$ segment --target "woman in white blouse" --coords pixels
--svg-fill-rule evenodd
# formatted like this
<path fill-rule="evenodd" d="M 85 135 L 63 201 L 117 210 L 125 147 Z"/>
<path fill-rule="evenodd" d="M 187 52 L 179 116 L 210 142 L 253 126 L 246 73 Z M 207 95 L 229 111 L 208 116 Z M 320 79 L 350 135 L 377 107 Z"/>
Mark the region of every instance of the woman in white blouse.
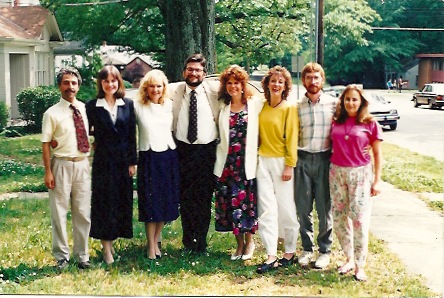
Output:
<path fill-rule="evenodd" d="M 160 249 L 157 244 L 157 240 L 161 234 L 165 222 L 177 219 L 179 215 L 179 163 L 171 128 L 173 119 L 172 108 L 172 102 L 167 96 L 168 79 L 161 70 L 152 70 L 146 74 L 141 83 L 135 104 L 135 111 L 139 137 L 139 157 L 137 173 L 137 183 L 139 218 L 139 222 L 145 222 L 146 233 L 148 242 L 147 255 L 149 259 L 161 258 Z"/>

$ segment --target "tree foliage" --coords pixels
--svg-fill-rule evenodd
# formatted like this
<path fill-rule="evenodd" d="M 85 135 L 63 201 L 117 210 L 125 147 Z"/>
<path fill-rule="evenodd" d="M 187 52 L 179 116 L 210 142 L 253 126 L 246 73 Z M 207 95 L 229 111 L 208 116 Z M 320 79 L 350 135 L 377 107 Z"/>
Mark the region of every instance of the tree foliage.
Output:
<path fill-rule="evenodd" d="M 97 47 L 105 40 L 110 44 L 126 46 L 136 52 L 151 54 L 158 62 L 166 62 L 165 69 L 169 78 L 176 81 L 180 76 L 183 61 L 188 54 L 201 50 L 210 57 L 209 73 L 220 71 L 230 64 L 237 63 L 250 70 L 259 64 L 268 64 L 270 60 L 283 61 L 293 54 L 301 54 L 309 60 L 313 60 L 311 53 L 314 48 L 314 0 L 164 0 L 147 0 L 127 1 L 102 5 L 97 0 L 95 5 L 66 5 L 86 2 L 83 0 L 42 0 L 42 5 L 54 10 L 61 30 L 67 40 L 80 40 L 90 48 Z M 392 31 L 371 29 L 375 27 L 390 27 L 441 28 L 444 11 L 444 2 L 439 0 L 330 0 L 324 1 L 325 9 L 324 22 L 325 66 L 330 82 L 358 82 L 373 86 L 384 84 L 386 69 L 402 73 L 404 65 L 418 53 L 441 53 L 444 46 L 443 32 L 417 31 Z"/>
<path fill-rule="evenodd" d="M 301 0 L 288 1 L 268 0 L 257 1 L 225 0 L 221 0 L 217 2 L 216 19 L 216 38 L 218 42 L 218 52 L 223 54 L 224 59 L 219 59 L 219 70 L 230 64 L 237 63 L 244 66 L 248 71 L 251 66 L 255 66 L 261 63 L 267 64 L 271 59 L 282 57 L 287 53 L 291 53 L 296 54 L 301 48 L 300 36 L 303 34 L 307 26 L 306 18 L 309 8 L 307 1 Z"/>
<path fill-rule="evenodd" d="M 97 48 L 104 40 L 109 44 L 127 46 L 139 53 L 153 53 L 159 60 L 163 60 L 165 37 L 164 30 L 165 24 L 157 2 L 156 0 L 141 0 L 100 4 L 97 0 L 95 5 L 84 5 L 85 1 L 79 0 L 41 0 L 42 5 L 54 11 L 61 31 L 65 39 L 70 40 L 80 40 L 88 48 Z"/>
<path fill-rule="evenodd" d="M 324 29 L 325 47 L 325 54 L 324 59 L 327 78 L 332 81 L 339 80 L 351 80 L 351 76 L 363 69 L 365 65 L 363 62 L 372 62 L 373 57 L 370 47 L 371 42 L 367 37 L 371 32 L 371 24 L 380 18 L 376 11 L 368 6 L 367 1 L 361 0 L 351 2 L 346 0 L 330 0 L 325 3 Z"/>
<path fill-rule="evenodd" d="M 435 0 L 408 0 L 386 1 L 377 0 L 361 1 L 331 0 L 326 3 L 326 14 L 325 18 L 326 32 L 325 66 L 332 83 L 347 83 L 356 82 L 363 83 L 367 87 L 381 87 L 385 84 L 387 72 L 404 73 L 403 66 L 412 61 L 417 53 L 434 53 L 441 52 L 444 47 L 443 32 L 391 30 L 372 30 L 371 27 L 394 28 L 441 28 L 444 11 L 444 2 Z M 344 23 L 349 24 L 352 31 L 341 28 Z"/>

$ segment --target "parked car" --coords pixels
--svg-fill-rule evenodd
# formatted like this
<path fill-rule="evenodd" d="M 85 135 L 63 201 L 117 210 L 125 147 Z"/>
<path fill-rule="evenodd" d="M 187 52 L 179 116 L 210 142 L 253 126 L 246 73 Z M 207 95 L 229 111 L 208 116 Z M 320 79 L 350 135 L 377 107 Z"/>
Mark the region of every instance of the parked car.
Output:
<path fill-rule="evenodd" d="M 369 111 L 379 123 L 380 125 L 385 126 L 389 126 L 391 130 L 396 130 L 398 121 L 400 117 L 397 110 L 391 105 L 390 101 L 387 100 L 379 94 L 375 93 L 370 93 L 367 98 L 369 102 Z"/>
<path fill-rule="evenodd" d="M 425 84 L 423 88 L 417 92 L 413 94 L 412 100 L 414 103 L 414 107 L 417 107 L 421 105 L 428 105 L 430 109 L 434 109 L 436 107 L 440 108 L 444 106 L 444 83 L 432 83 L 430 84 Z"/>
<path fill-rule="evenodd" d="M 323 92 L 330 95 L 334 97 L 339 97 L 342 93 L 345 90 L 346 86 L 340 85 L 336 85 L 332 86 L 323 88 Z"/>

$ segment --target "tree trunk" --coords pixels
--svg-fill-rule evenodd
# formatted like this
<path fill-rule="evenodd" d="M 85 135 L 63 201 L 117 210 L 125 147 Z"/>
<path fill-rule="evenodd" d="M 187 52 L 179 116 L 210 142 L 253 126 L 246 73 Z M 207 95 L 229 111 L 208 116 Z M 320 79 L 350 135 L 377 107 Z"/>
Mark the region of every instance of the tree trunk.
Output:
<path fill-rule="evenodd" d="M 215 70 L 216 53 L 215 44 L 215 0 L 158 0 L 158 4 L 165 21 L 165 72 L 170 81 L 173 82 L 182 80 L 183 63 L 189 55 L 196 53 L 201 53 L 207 58 L 207 73 L 212 74 Z"/>

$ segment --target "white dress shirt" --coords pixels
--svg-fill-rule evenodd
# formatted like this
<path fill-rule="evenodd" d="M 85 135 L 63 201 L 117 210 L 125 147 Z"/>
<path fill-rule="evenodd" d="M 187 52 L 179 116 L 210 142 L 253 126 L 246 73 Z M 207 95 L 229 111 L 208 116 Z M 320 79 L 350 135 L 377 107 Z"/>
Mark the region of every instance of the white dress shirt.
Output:
<path fill-rule="evenodd" d="M 201 83 L 195 90 L 197 99 L 197 123 L 198 131 L 197 140 L 192 144 L 207 144 L 215 140 L 218 136 L 216 124 L 207 96 Z M 186 85 L 186 91 L 184 95 L 184 99 L 181 104 L 178 120 L 176 136 L 178 140 L 186 143 L 190 143 L 187 138 L 188 131 L 189 117 L 190 93 L 192 90 Z"/>

